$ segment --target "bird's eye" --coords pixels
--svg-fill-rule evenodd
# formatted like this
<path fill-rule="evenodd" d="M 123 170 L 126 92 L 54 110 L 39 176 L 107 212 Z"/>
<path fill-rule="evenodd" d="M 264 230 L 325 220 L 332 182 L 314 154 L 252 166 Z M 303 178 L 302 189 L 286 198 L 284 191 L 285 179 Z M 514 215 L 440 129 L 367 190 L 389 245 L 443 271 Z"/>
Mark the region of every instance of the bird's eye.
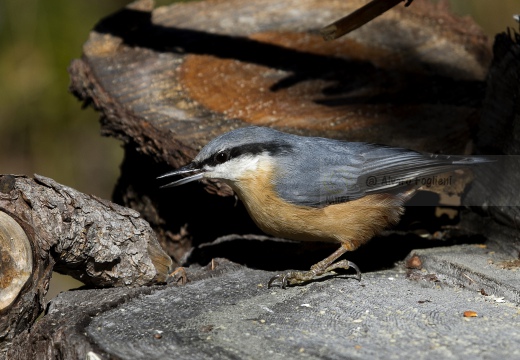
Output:
<path fill-rule="evenodd" d="M 229 160 L 229 154 L 226 152 L 220 152 L 215 155 L 215 161 L 218 163 L 223 163 Z"/>

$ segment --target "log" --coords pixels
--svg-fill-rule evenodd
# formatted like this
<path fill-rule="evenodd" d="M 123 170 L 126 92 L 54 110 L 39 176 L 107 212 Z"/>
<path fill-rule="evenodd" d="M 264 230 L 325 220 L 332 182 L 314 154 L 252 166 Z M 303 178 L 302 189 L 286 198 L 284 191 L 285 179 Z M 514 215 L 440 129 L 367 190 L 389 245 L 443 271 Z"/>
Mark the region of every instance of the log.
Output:
<path fill-rule="evenodd" d="M 393 355 L 406 358 L 435 358 L 440 357 L 467 358 L 483 357 L 493 348 L 493 357 L 514 358 L 520 356 L 518 345 L 520 334 L 516 312 L 520 299 L 520 284 L 515 279 L 515 272 L 499 267 L 501 255 L 473 245 L 417 251 L 414 256 L 421 258 L 420 269 L 407 269 L 401 265 L 392 269 L 367 273 L 360 283 L 347 273 L 302 287 L 292 287 L 285 290 L 265 288 L 265 281 L 275 273 L 248 268 L 222 259 L 216 259 L 216 268 L 191 268 L 187 274 L 193 281 L 185 286 L 162 286 L 140 289 L 109 289 L 81 290 L 62 293 L 50 304 L 46 314 L 34 327 L 17 338 L 7 354 L 10 360 L 33 358 L 44 359 L 162 359 L 166 358 L 199 359 L 292 359 L 304 357 L 314 359 L 385 358 Z M 478 317 L 467 319 L 463 314 L 471 310 Z"/>
<path fill-rule="evenodd" d="M 80 290 L 61 293 L 58 298 L 51 301 L 42 322 L 38 322 L 29 330 L 25 330 L 18 335 L 5 353 L 6 359 L 90 359 L 87 354 L 100 352 L 98 347 L 89 340 L 85 333 L 84 328 L 95 316 L 120 305 L 139 295 L 147 295 L 155 291 L 154 287 L 127 288 L 119 287 L 120 288 Z"/>
<path fill-rule="evenodd" d="M 0 354 L 5 351 L 15 336 L 30 327 L 42 311 L 50 277 L 53 270 L 72 276 L 88 285 L 99 287 L 116 286 L 135 287 L 166 281 L 171 270 L 172 261 L 161 248 L 153 231 L 137 212 L 91 195 L 86 195 L 43 176 L 35 175 L 34 179 L 17 175 L 0 175 Z"/>
<path fill-rule="evenodd" d="M 453 142 L 452 138 L 466 132 L 464 120 L 482 100 L 483 82 L 490 59 L 488 40 L 471 20 L 457 18 L 442 8 L 423 3 L 388 13 L 343 40 L 325 43 L 314 31 L 339 13 L 346 13 L 360 6 L 365 1 L 329 2 L 314 0 L 288 2 L 282 9 L 274 0 L 266 0 L 249 4 L 237 0 L 184 3 L 143 11 L 143 1 L 102 20 L 91 33 L 83 49 L 83 57 L 71 63 L 71 89 L 80 99 L 102 111 L 102 132 L 136 144 L 140 152 L 175 166 L 183 164 L 213 137 L 236 127 L 251 124 L 272 126 L 301 133 L 396 144 L 422 150 L 460 150 L 464 147 Z M 428 136 L 421 136 L 428 128 L 437 130 Z"/>
<path fill-rule="evenodd" d="M 178 266 L 195 245 L 232 233 L 259 233 L 240 205 L 234 208 L 235 200 L 207 196 L 196 186 L 188 186 L 182 191 L 159 191 L 155 177 L 171 169 L 185 164 L 213 137 L 234 128 L 253 124 L 272 127 L 299 134 L 382 143 L 433 152 L 466 153 L 470 147 L 477 112 L 484 96 L 486 70 L 492 58 L 487 38 L 470 19 L 455 17 L 445 7 L 424 2 L 415 2 L 407 8 L 399 6 L 345 37 L 326 43 L 319 34 L 319 29 L 363 5 L 366 1 L 350 1 L 290 0 L 281 7 L 279 1 L 263 0 L 254 2 L 211 0 L 202 2 L 179 3 L 154 9 L 150 1 L 137 2 L 98 23 L 84 45 L 82 58 L 73 61 L 69 69 L 71 76 L 71 91 L 80 99 L 100 111 L 102 133 L 122 140 L 125 144 L 125 157 L 120 178 L 114 194 L 114 201 L 137 210 L 150 222 L 164 247 Z M 218 184 L 207 184 L 209 191 L 223 196 L 232 194 L 229 188 Z"/>

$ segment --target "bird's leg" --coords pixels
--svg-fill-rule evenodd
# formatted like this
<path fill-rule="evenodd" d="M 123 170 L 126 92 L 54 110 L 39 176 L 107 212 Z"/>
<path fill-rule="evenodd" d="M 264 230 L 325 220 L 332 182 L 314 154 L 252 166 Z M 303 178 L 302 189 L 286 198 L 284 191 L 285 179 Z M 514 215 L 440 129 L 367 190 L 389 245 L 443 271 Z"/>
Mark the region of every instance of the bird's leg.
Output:
<path fill-rule="evenodd" d="M 312 266 L 310 270 L 305 272 L 295 271 L 277 275 L 271 278 L 268 283 L 268 288 L 270 288 L 273 283 L 278 280 L 282 288 L 286 288 L 287 284 L 296 284 L 312 280 L 316 277 L 320 276 L 333 270 L 341 268 L 346 269 L 352 268 L 356 271 L 358 280 L 361 280 L 361 273 L 357 265 L 350 261 L 346 260 L 342 260 L 336 263 L 333 262 L 350 249 L 343 245 L 328 257 Z"/>

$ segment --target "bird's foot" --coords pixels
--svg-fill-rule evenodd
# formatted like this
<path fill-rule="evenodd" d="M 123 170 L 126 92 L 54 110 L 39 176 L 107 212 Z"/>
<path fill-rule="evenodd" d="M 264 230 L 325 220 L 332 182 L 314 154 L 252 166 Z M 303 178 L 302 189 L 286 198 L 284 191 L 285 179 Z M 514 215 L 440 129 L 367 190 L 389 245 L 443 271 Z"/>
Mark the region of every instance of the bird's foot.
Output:
<path fill-rule="evenodd" d="M 173 272 L 169 274 L 169 278 L 174 279 L 177 284 L 184 285 L 188 282 L 187 274 L 185 268 L 183 267 L 177 267 Z M 175 280 L 176 276 L 178 278 Z"/>
<path fill-rule="evenodd" d="M 268 283 L 268 289 L 275 283 L 279 281 L 281 289 L 285 289 L 289 285 L 293 285 L 303 283 L 314 279 L 330 272 L 336 269 L 345 269 L 353 268 L 356 272 L 356 277 L 359 282 L 361 279 L 361 272 L 358 266 L 352 262 L 347 260 L 342 260 L 327 266 L 323 261 L 312 266 L 310 270 L 305 272 L 297 271 L 293 271 L 283 274 L 279 274 L 271 278 Z"/>

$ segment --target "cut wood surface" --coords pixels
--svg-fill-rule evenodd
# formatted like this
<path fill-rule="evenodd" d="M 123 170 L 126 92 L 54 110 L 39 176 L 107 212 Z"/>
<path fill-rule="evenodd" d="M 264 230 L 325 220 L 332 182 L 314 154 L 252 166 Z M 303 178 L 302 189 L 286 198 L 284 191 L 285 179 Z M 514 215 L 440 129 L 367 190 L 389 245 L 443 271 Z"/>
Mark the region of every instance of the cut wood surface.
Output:
<path fill-rule="evenodd" d="M 485 358 L 493 348 L 493 358 L 514 359 L 520 357 L 520 333 L 517 317 L 520 294 L 520 285 L 512 271 L 501 267 L 502 255 L 474 245 L 467 245 L 418 251 L 414 255 L 419 266 L 409 270 L 401 265 L 392 269 L 369 273 L 359 282 L 347 274 L 306 285 L 285 289 L 266 289 L 265 282 L 275 273 L 251 269 L 216 258 L 215 267 L 190 269 L 188 275 L 193 281 L 185 286 L 158 286 L 151 288 L 82 290 L 64 293 L 52 301 L 44 318 L 28 331 L 18 337 L 8 353 L 8 359 L 86 359 L 153 359 L 180 358 L 188 360 L 215 359 L 342 359 L 359 358 L 386 359 L 394 355 L 401 358 Z M 463 319 L 466 311 L 471 311 L 478 317 Z"/>
<path fill-rule="evenodd" d="M 469 19 L 456 18 L 443 7 L 420 1 L 407 8 L 399 6 L 346 37 L 326 43 L 316 31 L 326 24 L 360 7 L 365 1 L 344 1 L 296 0 L 283 2 L 268 0 L 249 2 L 231 0 L 181 3 L 155 9 L 147 8 L 148 1 L 140 2 L 102 20 L 91 33 L 82 58 L 74 61 L 70 68 L 72 80 L 71 88 L 79 98 L 94 105 L 103 114 L 102 129 L 104 133 L 136 144 L 138 150 L 172 166 L 185 164 L 213 137 L 234 128 L 251 124 L 275 127 L 299 133 L 392 144 L 422 150 L 450 152 L 463 152 L 469 137 L 467 120 L 483 99 L 483 84 L 490 58 L 489 43 L 479 28 Z"/>

